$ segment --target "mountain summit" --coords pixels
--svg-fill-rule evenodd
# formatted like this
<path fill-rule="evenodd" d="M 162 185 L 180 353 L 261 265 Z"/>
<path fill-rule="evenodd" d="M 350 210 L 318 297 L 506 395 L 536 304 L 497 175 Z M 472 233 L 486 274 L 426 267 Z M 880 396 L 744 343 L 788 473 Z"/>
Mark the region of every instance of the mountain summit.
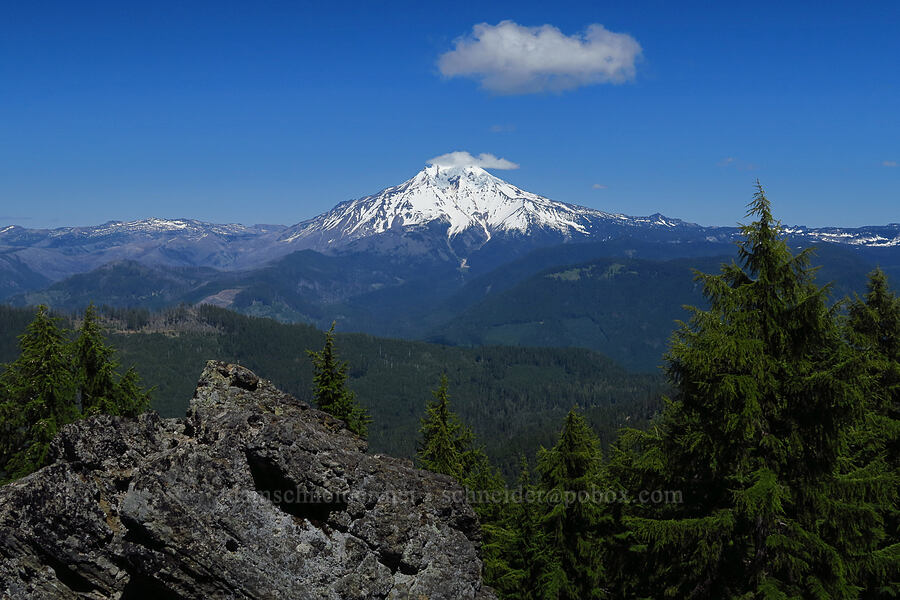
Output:
<path fill-rule="evenodd" d="M 645 218 L 629 217 L 556 201 L 523 190 L 495 176 L 478 166 L 448 166 L 430 165 L 402 184 L 387 188 L 376 194 L 341 203 L 330 211 L 282 232 L 280 242 L 325 251 L 345 247 L 374 236 L 386 235 L 393 237 L 429 232 L 442 234 L 443 243 L 462 256 L 478 249 L 495 238 L 535 236 L 556 238 L 559 242 L 594 236 L 605 226 L 651 226 L 669 228 L 686 224 L 657 215 Z M 370 247 L 374 240 L 368 239 L 366 245 Z"/>

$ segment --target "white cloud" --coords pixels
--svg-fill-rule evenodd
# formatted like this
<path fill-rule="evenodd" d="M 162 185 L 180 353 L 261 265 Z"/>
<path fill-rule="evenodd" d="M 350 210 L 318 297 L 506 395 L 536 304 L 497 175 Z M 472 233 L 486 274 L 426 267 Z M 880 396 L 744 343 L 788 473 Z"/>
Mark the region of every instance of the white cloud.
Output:
<path fill-rule="evenodd" d="M 635 79 L 635 62 L 640 58 L 642 50 L 637 41 L 630 35 L 612 32 L 598 24 L 591 24 L 583 34 L 566 35 L 552 25 L 528 27 L 506 20 L 494 26 L 486 23 L 476 24 L 469 35 L 456 39 L 454 49 L 440 56 L 437 63 L 441 72 L 446 77 L 464 76 L 479 80 L 484 89 L 501 94 L 522 94 L 549 91 L 559 92 L 587 85 L 603 83 L 621 83 Z"/>
<path fill-rule="evenodd" d="M 898 161 L 886 160 L 882 162 L 882 166 L 887 167 L 897 167 L 898 165 Z"/>
<path fill-rule="evenodd" d="M 428 164 L 447 167 L 455 167 L 476 166 L 487 169 L 494 169 L 507 170 L 518 169 L 519 165 L 504 158 L 500 158 L 488 153 L 484 153 L 474 156 L 468 152 L 462 151 L 455 151 L 432 158 L 427 161 Z"/>
<path fill-rule="evenodd" d="M 602 184 L 596 183 L 592 185 L 592 189 L 598 190 L 607 189 L 608 186 Z"/>

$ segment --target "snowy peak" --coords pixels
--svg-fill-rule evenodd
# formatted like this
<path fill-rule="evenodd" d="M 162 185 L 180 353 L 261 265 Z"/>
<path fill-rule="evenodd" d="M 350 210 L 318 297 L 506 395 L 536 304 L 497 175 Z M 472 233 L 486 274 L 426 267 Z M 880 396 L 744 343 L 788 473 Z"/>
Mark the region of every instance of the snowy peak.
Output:
<path fill-rule="evenodd" d="M 536 231 L 551 232 L 563 239 L 587 236 L 598 222 L 620 222 L 628 218 L 551 200 L 523 190 L 491 174 L 478 166 L 452 167 L 430 165 L 402 184 L 388 188 L 374 195 L 342 203 L 330 212 L 298 225 L 285 232 L 280 241 L 291 243 L 315 242 L 312 247 L 335 247 L 364 237 L 442 224 L 446 226 L 446 236 L 451 239 L 465 232 L 476 235 L 485 243 L 498 234 L 530 235 Z"/>

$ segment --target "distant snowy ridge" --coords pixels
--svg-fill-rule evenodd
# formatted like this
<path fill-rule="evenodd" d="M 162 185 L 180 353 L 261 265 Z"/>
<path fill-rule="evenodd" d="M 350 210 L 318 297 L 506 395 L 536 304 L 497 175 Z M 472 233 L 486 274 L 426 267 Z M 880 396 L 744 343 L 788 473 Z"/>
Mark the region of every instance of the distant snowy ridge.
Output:
<path fill-rule="evenodd" d="M 225 237 L 260 235 L 282 230 L 284 226 L 255 225 L 249 226 L 234 223 L 228 224 L 217 224 L 191 219 L 164 219 L 155 217 L 131 221 L 110 221 L 101 225 L 66 227 L 51 229 L 28 229 L 14 225 L 0 229 L 0 241 L 9 240 L 25 235 L 31 240 L 38 239 L 60 239 L 64 238 L 93 239 L 115 236 L 176 236 L 188 239 L 200 239 L 209 235 Z"/>
<path fill-rule="evenodd" d="M 893 223 L 885 226 L 873 226 L 850 229 L 830 227 L 824 228 L 809 228 L 801 226 L 783 227 L 782 232 L 789 235 L 811 238 L 822 242 L 872 247 L 900 247 L 900 224 Z"/>

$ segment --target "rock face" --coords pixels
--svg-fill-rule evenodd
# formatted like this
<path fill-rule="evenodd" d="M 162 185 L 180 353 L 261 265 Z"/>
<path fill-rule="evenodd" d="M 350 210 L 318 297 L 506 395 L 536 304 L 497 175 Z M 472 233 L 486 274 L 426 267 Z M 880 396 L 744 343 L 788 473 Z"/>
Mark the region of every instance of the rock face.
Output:
<path fill-rule="evenodd" d="M 460 489 L 451 479 L 415 469 L 409 461 L 365 453 L 366 443 L 344 428 L 343 423 L 283 393 L 243 367 L 210 361 L 202 374 L 186 419 L 163 419 L 148 413 L 136 420 L 99 416 L 68 425 L 53 443 L 53 464 L 0 490 L 0 598 L 117 598 L 122 599 L 253 598 L 347 599 L 362 598 L 430 599 L 495 598 L 482 584 L 478 522 Z"/>

